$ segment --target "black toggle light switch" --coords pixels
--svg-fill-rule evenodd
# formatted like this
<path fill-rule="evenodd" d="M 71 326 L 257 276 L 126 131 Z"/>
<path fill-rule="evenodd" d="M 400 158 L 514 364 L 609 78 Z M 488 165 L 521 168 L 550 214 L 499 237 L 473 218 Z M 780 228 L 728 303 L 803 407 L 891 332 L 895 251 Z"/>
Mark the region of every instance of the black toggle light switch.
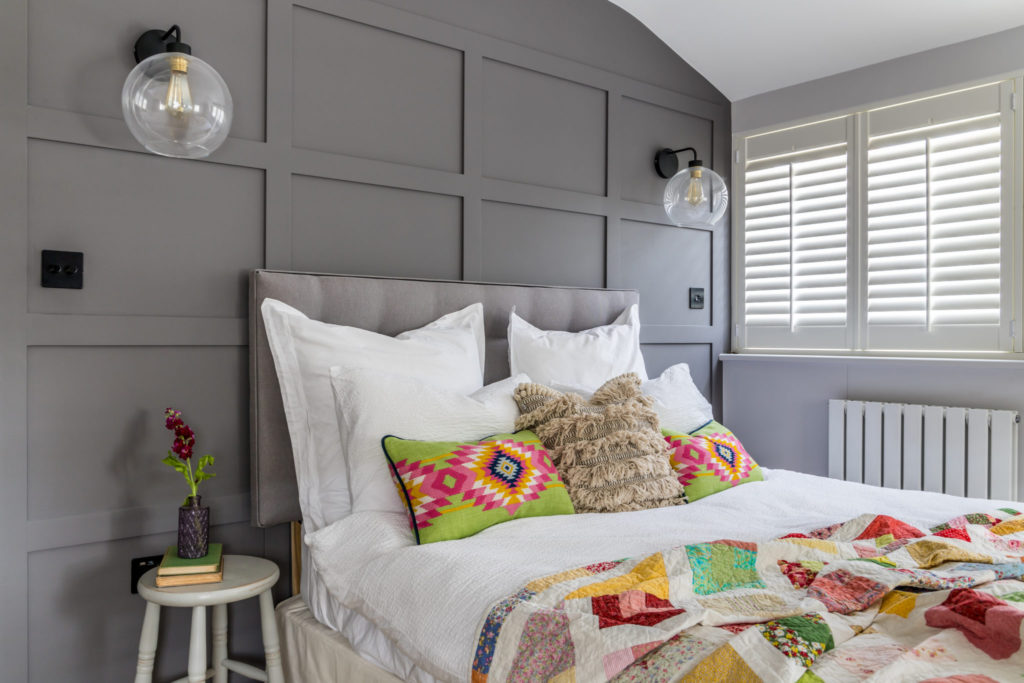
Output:
<path fill-rule="evenodd" d="M 689 288 L 689 309 L 704 309 L 704 288 Z"/>
<path fill-rule="evenodd" d="M 58 288 L 83 289 L 83 274 L 84 256 L 82 252 L 74 252 L 50 250 L 42 250 L 41 287 Z"/>

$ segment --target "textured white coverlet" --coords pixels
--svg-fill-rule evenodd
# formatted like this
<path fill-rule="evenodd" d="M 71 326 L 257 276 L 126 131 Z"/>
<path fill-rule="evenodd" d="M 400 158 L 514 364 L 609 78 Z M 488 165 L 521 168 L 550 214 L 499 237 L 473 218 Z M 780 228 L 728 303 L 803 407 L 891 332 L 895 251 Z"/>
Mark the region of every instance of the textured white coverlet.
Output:
<path fill-rule="evenodd" d="M 409 545 L 408 520 L 404 515 L 377 512 L 357 513 L 306 536 L 316 571 L 337 603 L 367 616 L 425 671 L 444 680 L 468 680 L 477 638 L 487 611 L 494 602 L 515 592 L 530 580 L 584 564 L 648 553 L 679 545 L 721 539 L 761 541 L 796 531 L 807 531 L 866 513 L 887 514 L 923 528 L 969 512 L 980 512 L 1017 503 L 953 497 L 942 494 L 885 489 L 782 470 L 765 470 L 765 481 L 745 484 L 684 506 L 632 512 L 530 518 L 497 525 L 470 538 L 421 546 Z"/>

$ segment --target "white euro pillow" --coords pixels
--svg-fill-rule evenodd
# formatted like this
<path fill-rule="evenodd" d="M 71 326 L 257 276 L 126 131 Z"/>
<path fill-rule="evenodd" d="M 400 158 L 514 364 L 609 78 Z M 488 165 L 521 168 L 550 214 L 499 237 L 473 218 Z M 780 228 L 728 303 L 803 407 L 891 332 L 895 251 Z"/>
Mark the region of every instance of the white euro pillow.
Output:
<path fill-rule="evenodd" d="M 394 373 L 412 376 L 453 392 L 468 394 L 482 387 L 484 362 L 483 304 L 477 303 L 442 317 L 423 327 L 391 337 L 366 330 L 312 320 L 298 310 L 279 301 L 267 298 L 262 302 L 261 309 L 280 386 L 294 456 L 299 494 L 304 524 L 312 531 L 350 514 L 351 496 L 330 381 L 330 367 L 337 366 L 348 368 L 382 368 Z"/>
<path fill-rule="evenodd" d="M 687 363 L 679 363 L 668 368 L 656 379 L 643 383 L 642 392 L 654 399 L 654 408 L 658 414 L 661 427 L 687 433 L 691 432 L 713 420 L 712 406 L 693 382 Z"/>
<path fill-rule="evenodd" d="M 689 433 L 706 424 L 713 419 L 712 407 L 694 383 L 686 363 L 681 363 L 668 367 L 658 378 L 642 382 L 641 392 L 654 399 L 654 408 L 658 415 L 661 427 L 676 431 Z M 587 388 L 559 383 L 553 383 L 552 388 L 564 392 L 574 392 L 589 400 L 592 394 Z"/>
<path fill-rule="evenodd" d="M 410 377 L 368 368 L 333 367 L 330 372 L 337 410 L 337 422 L 345 448 L 352 499 L 352 513 L 369 511 L 406 513 L 406 506 L 398 494 L 382 445 L 383 437 L 392 435 L 407 439 L 430 441 L 475 441 L 499 433 L 512 433 L 519 410 L 512 396 L 515 386 L 531 381 L 527 375 L 514 376 L 486 386 L 469 395 L 445 389 Z"/>
<path fill-rule="evenodd" d="M 508 329 L 509 355 L 511 374 L 525 373 L 535 382 L 551 386 L 556 383 L 579 387 L 591 393 L 611 378 L 627 372 L 635 372 L 643 380 L 648 380 L 640 345 L 640 323 L 637 304 L 632 304 L 611 324 L 577 332 L 540 330 L 516 314 L 514 310 L 510 313 Z"/>

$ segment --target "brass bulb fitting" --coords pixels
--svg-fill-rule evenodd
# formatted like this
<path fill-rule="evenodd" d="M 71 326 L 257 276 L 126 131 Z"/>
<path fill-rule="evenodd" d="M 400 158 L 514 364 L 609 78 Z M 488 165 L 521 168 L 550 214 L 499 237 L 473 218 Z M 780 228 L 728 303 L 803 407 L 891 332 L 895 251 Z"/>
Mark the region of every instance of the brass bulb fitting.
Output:
<path fill-rule="evenodd" d="M 188 72 L 188 61 L 186 57 L 182 56 L 175 56 L 170 58 L 170 67 L 173 73 L 174 72 L 185 74 Z"/>

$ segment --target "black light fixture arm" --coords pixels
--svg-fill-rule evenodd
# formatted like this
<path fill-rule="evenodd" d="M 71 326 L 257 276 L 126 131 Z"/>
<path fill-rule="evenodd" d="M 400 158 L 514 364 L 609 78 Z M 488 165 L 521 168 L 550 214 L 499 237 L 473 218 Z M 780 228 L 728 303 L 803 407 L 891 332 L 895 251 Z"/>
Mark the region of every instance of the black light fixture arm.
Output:
<path fill-rule="evenodd" d="M 137 40 L 134 47 L 134 56 L 137 63 L 157 54 L 168 52 L 175 52 L 190 55 L 191 51 L 190 45 L 183 43 L 179 26 L 175 24 L 165 31 L 157 29 L 149 30 L 143 33 Z"/>
<path fill-rule="evenodd" d="M 694 157 L 689 163 L 689 167 L 699 166 L 703 166 L 703 162 L 697 157 L 697 153 L 695 149 L 691 147 L 685 147 L 677 149 L 663 148 L 657 152 L 654 161 L 655 170 L 660 177 L 667 179 L 671 178 L 678 172 L 679 166 L 677 155 L 681 152 L 690 151 Z"/>
<path fill-rule="evenodd" d="M 175 37 L 175 42 L 181 42 L 181 32 L 180 28 L 177 24 L 173 24 L 162 36 L 161 39 L 166 42 L 169 37 L 173 34 Z"/>
<path fill-rule="evenodd" d="M 685 147 L 675 150 L 671 150 L 671 153 L 676 154 L 682 152 L 687 151 L 691 152 L 693 156 L 693 160 L 697 160 L 697 153 L 694 147 Z"/>

